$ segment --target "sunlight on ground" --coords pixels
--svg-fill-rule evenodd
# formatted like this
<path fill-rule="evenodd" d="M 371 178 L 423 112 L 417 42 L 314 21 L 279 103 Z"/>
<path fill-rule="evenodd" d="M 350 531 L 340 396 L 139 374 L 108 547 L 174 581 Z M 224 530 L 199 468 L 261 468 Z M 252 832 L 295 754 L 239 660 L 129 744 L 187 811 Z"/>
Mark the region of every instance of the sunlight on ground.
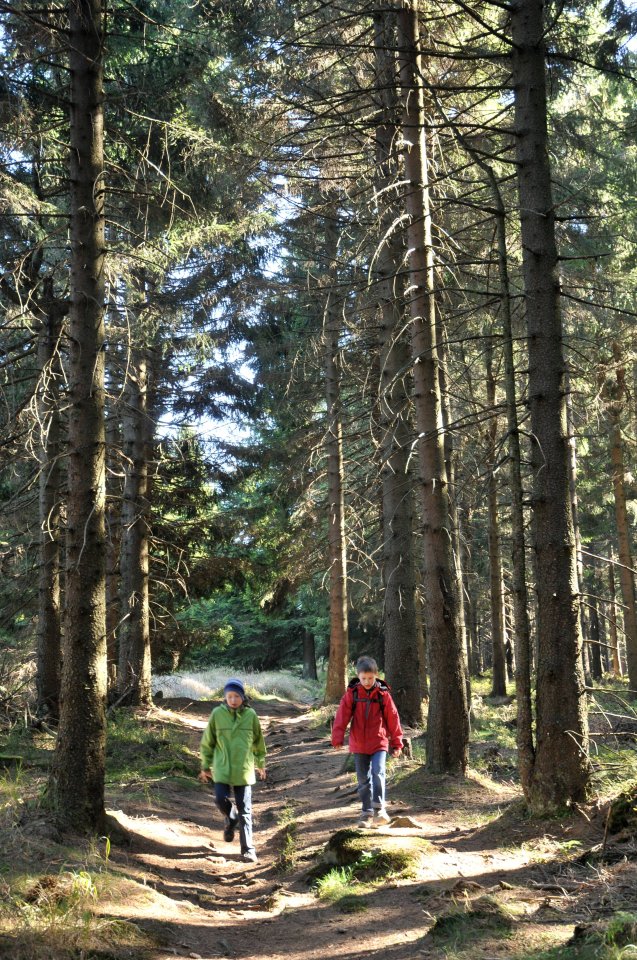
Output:
<path fill-rule="evenodd" d="M 101 898 L 101 913 L 107 912 L 109 917 L 138 921 L 143 918 L 161 921 L 182 922 L 184 909 L 189 912 L 197 910 L 197 907 L 190 903 L 164 894 L 157 890 L 151 885 L 146 885 L 146 880 L 143 878 L 139 880 L 129 879 L 114 882 Z"/>
<path fill-rule="evenodd" d="M 206 729 L 208 718 L 200 719 L 185 715 L 179 712 L 159 708 L 156 712 L 158 719 L 169 721 L 191 729 Z"/>
<path fill-rule="evenodd" d="M 184 832 L 179 820 L 172 820 L 164 815 L 161 819 L 155 815 L 130 817 L 120 810 L 108 810 L 107 813 L 111 816 L 127 831 L 168 847 L 186 846 L 201 847 L 201 839 L 193 839 L 189 834 Z"/>
<path fill-rule="evenodd" d="M 154 695 L 160 690 L 165 697 L 181 697 L 197 700 L 221 698 L 224 685 L 228 678 L 236 672 L 226 668 L 218 668 L 212 667 L 204 670 L 192 671 L 184 670 L 170 674 L 154 676 L 152 680 L 152 688 Z M 245 685 L 248 694 L 259 698 L 278 697 L 289 700 L 307 703 L 313 702 L 319 694 L 320 688 L 318 682 L 306 680 L 291 671 L 243 671 L 236 674 Z"/>

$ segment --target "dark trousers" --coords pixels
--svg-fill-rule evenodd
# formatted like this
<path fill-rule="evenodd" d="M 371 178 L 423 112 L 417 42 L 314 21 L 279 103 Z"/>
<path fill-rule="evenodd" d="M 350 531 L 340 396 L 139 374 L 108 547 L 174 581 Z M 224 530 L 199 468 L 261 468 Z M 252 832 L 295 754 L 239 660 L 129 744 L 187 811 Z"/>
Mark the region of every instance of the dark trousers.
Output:
<path fill-rule="evenodd" d="M 240 838 L 241 853 L 245 854 L 254 850 L 252 835 L 252 816 L 251 785 L 233 786 L 227 784 L 215 782 L 214 786 L 216 804 L 223 816 L 234 823 L 238 822 Z M 236 815 L 231 798 L 231 792 L 234 792 L 234 806 L 236 806 Z"/>

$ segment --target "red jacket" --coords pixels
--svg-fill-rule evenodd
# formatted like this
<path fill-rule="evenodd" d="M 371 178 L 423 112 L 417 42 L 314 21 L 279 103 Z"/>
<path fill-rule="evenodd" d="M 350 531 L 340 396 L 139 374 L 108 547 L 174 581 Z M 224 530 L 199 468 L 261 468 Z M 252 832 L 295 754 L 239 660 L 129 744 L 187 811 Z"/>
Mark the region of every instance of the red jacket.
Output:
<path fill-rule="evenodd" d="M 388 688 L 384 681 L 377 681 L 368 692 L 356 677 L 349 684 L 346 692 L 342 698 L 333 724 L 331 741 L 333 746 L 342 746 L 344 739 L 345 731 L 351 719 L 351 726 L 349 736 L 349 753 L 372 754 L 380 750 L 401 749 L 403 744 L 403 735 L 397 710 Z"/>

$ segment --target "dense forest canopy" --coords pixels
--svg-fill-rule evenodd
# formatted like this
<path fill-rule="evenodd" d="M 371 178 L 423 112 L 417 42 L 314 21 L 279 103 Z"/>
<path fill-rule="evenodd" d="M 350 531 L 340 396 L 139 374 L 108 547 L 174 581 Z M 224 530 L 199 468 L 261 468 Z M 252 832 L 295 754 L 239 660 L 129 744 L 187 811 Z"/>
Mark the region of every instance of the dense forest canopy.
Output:
<path fill-rule="evenodd" d="M 636 366 L 634 299 L 637 184 L 634 13 L 622 0 L 579 4 L 480 2 L 182 2 L 31 4 L 0 5 L 0 305 L 2 584 L 0 695 L 10 701 L 26 681 L 36 713 L 61 726 L 52 788 L 62 802 L 72 788 L 70 744 L 80 728 L 89 742 L 78 762 L 93 770 L 78 817 L 93 825 L 100 816 L 105 702 L 149 703 L 152 673 L 211 663 L 239 669 L 325 668 L 326 700 L 340 698 L 351 660 L 363 652 L 378 658 L 407 723 L 420 726 L 426 705 L 429 769 L 461 773 L 466 768 L 471 677 L 491 670 L 494 696 L 515 681 L 520 772 L 528 802 L 547 807 L 584 796 L 588 772 L 584 691 L 608 672 L 637 688 L 637 618 L 634 576 Z"/>

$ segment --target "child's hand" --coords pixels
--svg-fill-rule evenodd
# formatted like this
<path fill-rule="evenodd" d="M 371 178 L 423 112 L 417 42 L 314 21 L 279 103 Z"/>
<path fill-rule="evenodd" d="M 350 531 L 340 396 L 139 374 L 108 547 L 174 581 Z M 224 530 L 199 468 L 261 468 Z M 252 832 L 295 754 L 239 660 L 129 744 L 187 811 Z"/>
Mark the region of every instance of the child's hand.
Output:
<path fill-rule="evenodd" d="M 344 749 L 344 744 L 333 744 L 333 749 L 339 751 Z"/>
<path fill-rule="evenodd" d="M 262 779 L 262 781 L 266 779 L 266 769 L 264 768 L 255 768 L 258 776 L 261 781 Z"/>
<path fill-rule="evenodd" d="M 203 783 L 209 782 L 213 779 L 211 770 L 201 770 L 198 775 L 198 780 Z"/>
<path fill-rule="evenodd" d="M 402 748 L 395 748 L 391 750 L 391 755 L 394 759 L 400 756 L 402 752 Z"/>

